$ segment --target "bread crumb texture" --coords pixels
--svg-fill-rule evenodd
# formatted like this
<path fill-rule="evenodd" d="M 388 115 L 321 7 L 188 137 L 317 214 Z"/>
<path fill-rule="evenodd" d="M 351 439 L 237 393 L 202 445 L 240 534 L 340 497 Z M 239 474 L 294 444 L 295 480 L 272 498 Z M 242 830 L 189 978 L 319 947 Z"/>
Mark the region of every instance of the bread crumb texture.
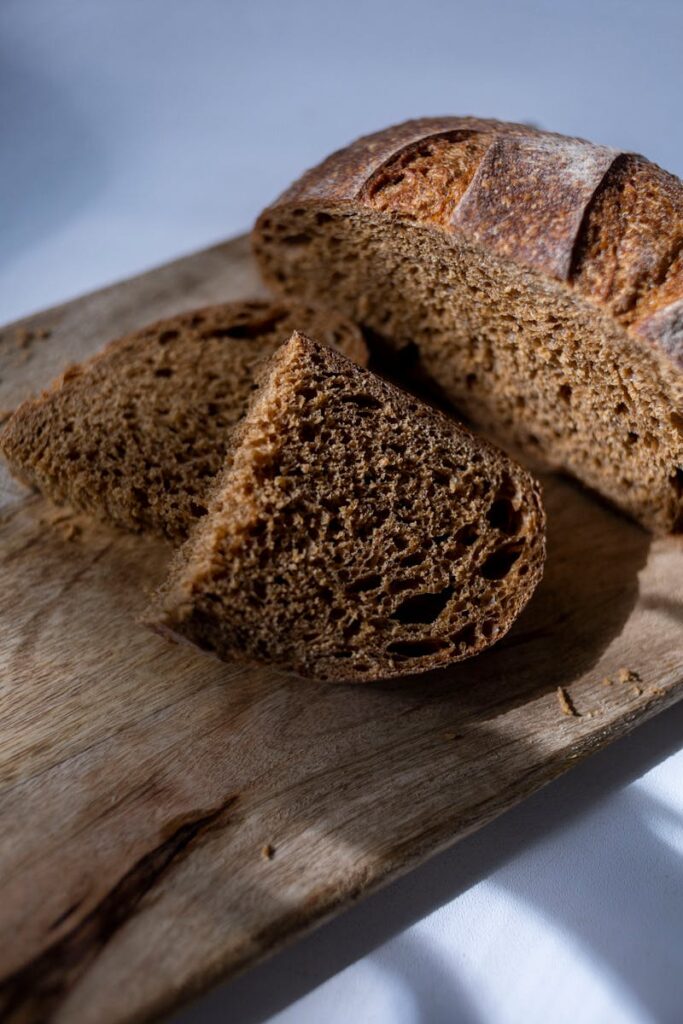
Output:
<path fill-rule="evenodd" d="M 318 679 L 360 681 L 424 671 L 465 658 L 489 646 L 507 631 L 540 580 L 544 556 L 544 518 L 537 484 L 517 464 L 440 413 L 336 353 L 296 333 L 273 360 L 248 413 L 234 437 L 234 448 L 207 515 L 183 549 L 147 621 L 161 632 L 186 639 L 223 658 L 269 663 Z"/>
<path fill-rule="evenodd" d="M 623 684 L 638 682 L 640 681 L 640 677 L 638 673 L 631 668 L 625 667 L 620 667 L 617 676 L 619 682 Z"/>
<path fill-rule="evenodd" d="M 189 312 L 149 326 L 110 344 L 102 353 L 84 364 L 69 367 L 58 381 L 37 398 L 21 404 L 0 433 L 0 448 L 15 474 L 59 504 L 66 503 L 123 527 L 161 534 L 176 542 L 185 538 L 193 524 L 206 513 L 207 493 L 225 458 L 230 432 L 247 407 L 257 368 L 297 327 L 314 332 L 321 340 L 364 364 L 368 355 L 359 329 L 345 317 L 304 304 L 284 305 L 255 300 L 232 303 Z"/>
<path fill-rule="evenodd" d="M 580 717 L 579 713 L 576 708 L 572 700 L 568 691 L 565 687 L 559 686 L 556 692 L 558 703 L 562 714 L 569 717 Z"/>
<path fill-rule="evenodd" d="M 462 118 L 408 122 L 354 143 L 308 173 L 259 218 L 253 235 L 256 254 L 268 284 L 286 296 L 327 304 L 362 322 L 386 353 L 412 352 L 418 371 L 430 378 L 453 405 L 502 444 L 543 466 L 567 470 L 655 532 L 683 530 L 683 183 L 643 158 L 524 127 Z"/>

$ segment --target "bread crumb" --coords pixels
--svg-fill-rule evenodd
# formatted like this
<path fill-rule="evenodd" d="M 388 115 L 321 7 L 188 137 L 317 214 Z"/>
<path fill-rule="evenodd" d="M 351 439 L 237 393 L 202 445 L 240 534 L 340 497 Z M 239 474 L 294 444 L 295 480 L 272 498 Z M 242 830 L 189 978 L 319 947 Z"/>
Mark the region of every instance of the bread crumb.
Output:
<path fill-rule="evenodd" d="M 35 334 L 36 338 L 43 340 L 49 338 L 52 332 L 52 329 L 48 327 L 44 327 L 36 330 Z"/>
<path fill-rule="evenodd" d="M 451 741 L 457 739 L 457 733 L 452 731 L 447 731 L 442 734 L 442 738 L 447 741 Z"/>
<path fill-rule="evenodd" d="M 637 672 L 629 668 L 621 667 L 618 671 L 618 681 L 623 684 L 640 681 L 640 678 Z"/>
<path fill-rule="evenodd" d="M 275 855 L 275 847 L 270 843 L 263 845 L 261 851 L 261 855 L 263 859 L 269 861 L 273 859 Z"/>
<path fill-rule="evenodd" d="M 557 698 L 562 714 L 572 717 L 580 717 L 579 713 L 576 709 L 566 688 L 559 686 L 557 689 Z"/>
<path fill-rule="evenodd" d="M 613 685 L 613 680 L 609 677 L 605 676 L 601 681 L 601 685 L 605 686 L 609 686 Z"/>
<path fill-rule="evenodd" d="M 643 690 L 642 687 L 638 686 L 634 686 L 631 691 L 634 696 L 637 697 L 641 696 L 643 694 Z"/>

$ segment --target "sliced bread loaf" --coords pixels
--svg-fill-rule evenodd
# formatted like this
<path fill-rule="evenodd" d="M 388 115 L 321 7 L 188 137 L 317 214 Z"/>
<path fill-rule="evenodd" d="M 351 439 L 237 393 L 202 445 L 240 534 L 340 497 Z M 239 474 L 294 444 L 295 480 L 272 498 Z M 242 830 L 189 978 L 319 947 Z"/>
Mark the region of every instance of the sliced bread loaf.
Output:
<path fill-rule="evenodd" d="M 341 356 L 295 333 L 273 358 L 244 420 L 234 433 L 230 461 L 213 494 L 209 512 L 177 555 L 175 567 L 147 621 L 158 631 L 190 642 L 223 658 L 268 663 L 318 679 L 360 681 L 425 671 L 474 655 L 504 635 L 529 598 L 541 576 L 544 557 L 544 516 L 537 486 L 521 466 L 444 415 Z"/>
<path fill-rule="evenodd" d="M 643 158 L 523 126 L 470 118 L 445 117 L 411 121 L 361 139 L 308 172 L 259 218 L 254 234 L 255 249 L 266 280 L 284 295 L 335 306 L 381 336 L 394 352 L 409 347 L 420 366 L 459 409 L 497 438 L 548 466 L 567 470 L 655 531 L 683 530 L 683 182 Z"/>
<path fill-rule="evenodd" d="M 254 385 L 254 370 L 297 328 L 304 328 L 363 364 L 368 356 L 360 330 L 344 317 L 301 304 L 289 306 L 256 300 L 238 302 L 189 312 L 154 324 L 114 342 L 91 361 L 71 368 L 39 397 L 21 404 L 0 435 L 0 447 L 15 474 L 59 503 L 65 502 L 127 528 L 153 531 L 179 542 L 206 510 L 206 496 L 215 475 L 223 465 L 230 431 L 243 413 Z"/>

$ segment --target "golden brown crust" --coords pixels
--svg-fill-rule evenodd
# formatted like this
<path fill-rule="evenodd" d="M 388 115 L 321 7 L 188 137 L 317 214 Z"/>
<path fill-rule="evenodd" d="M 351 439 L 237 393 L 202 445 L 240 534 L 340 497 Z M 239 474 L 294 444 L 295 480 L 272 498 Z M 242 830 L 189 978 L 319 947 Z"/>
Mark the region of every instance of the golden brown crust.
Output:
<path fill-rule="evenodd" d="M 471 117 L 444 116 L 410 120 L 359 138 L 348 146 L 333 153 L 320 164 L 308 171 L 286 191 L 273 205 L 307 202 L 318 199 L 335 202 L 353 201 L 358 198 L 372 175 L 405 148 L 443 134 L 458 132 L 478 132 L 489 133 L 497 131 L 531 133 L 536 130 L 527 126 Z"/>
<path fill-rule="evenodd" d="M 466 192 L 455 210 L 451 226 L 485 250 L 559 280 L 568 279 L 575 241 L 588 204 L 616 155 L 615 151 L 579 140 L 541 134 L 510 136 L 501 132 L 488 148 Z"/>
<path fill-rule="evenodd" d="M 638 155 L 624 154 L 614 161 L 588 208 L 575 248 L 572 278 L 575 287 L 586 297 L 599 304 L 625 326 L 635 325 L 637 333 L 656 341 L 652 326 L 639 331 L 637 327 L 683 297 L 683 189 L 679 179 Z"/>
<path fill-rule="evenodd" d="M 495 137 L 490 132 L 476 131 L 453 131 L 422 139 L 402 149 L 380 167 L 368 180 L 362 191 L 362 199 L 378 211 L 401 213 L 408 209 L 417 220 L 447 226 L 477 171 L 483 156 Z"/>
<path fill-rule="evenodd" d="M 628 327 L 633 335 L 659 347 L 663 355 L 683 367 L 683 352 L 677 304 L 683 297 L 683 183 L 644 158 L 521 125 L 475 118 L 442 117 L 412 120 L 361 138 L 308 171 L 272 205 L 276 208 L 284 205 L 377 206 L 377 183 L 417 146 L 445 136 L 457 147 L 476 134 L 490 142 L 478 148 L 479 163 L 464 191 L 449 173 L 445 147 L 435 147 L 433 172 L 398 192 L 401 202 L 392 209 L 449 233 L 460 232 L 487 251 L 574 286 L 586 299 Z M 441 176 L 450 195 L 434 200 L 434 182 Z M 270 218 L 267 209 L 256 224 L 255 241 Z"/>

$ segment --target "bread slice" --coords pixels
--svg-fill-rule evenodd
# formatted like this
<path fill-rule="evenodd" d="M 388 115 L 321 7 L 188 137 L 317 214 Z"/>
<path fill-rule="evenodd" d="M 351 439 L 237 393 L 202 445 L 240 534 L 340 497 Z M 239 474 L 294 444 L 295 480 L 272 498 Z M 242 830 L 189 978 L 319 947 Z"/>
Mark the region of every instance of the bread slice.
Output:
<path fill-rule="evenodd" d="M 301 304 L 289 306 L 256 300 L 237 302 L 189 312 L 158 322 L 110 344 L 98 357 L 71 368 L 42 395 L 21 405 L 0 434 L 0 447 L 15 474 L 59 503 L 65 502 L 124 527 L 158 533 L 180 542 L 206 510 L 207 493 L 224 460 L 230 431 L 244 411 L 254 384 L 254 371 L 297 327 L 309 331 L 363 364 L 368 356 L 360 330 L 344 317 Z"/>
<path fill-rule="evenodd" d="M 254 235 L 255 250 L 266 280 L 284 295 L 335 306 L 380 336 L 395 355 L 408 353 L 464 414 L 501 442 L 544 465 L 568 471 L 658 533 L 683 529 L 683 182 L 641 157 L 517 125 L 470 118 L 445 117 L 410 121 L 359 140 L 307 173 L 259 218 Z"/>
<path fill-rule="evenodd" d="M 267 663 L 323 680 L 363 681 L 425 671 L 474 655 L 504 635 L 529 598 L 541 576 L 544 557 L 544 517 L 537 485 L 519 465 L 439 412 L 341 356 L 296 333 L 273 359 L 246 417 L 235 433 L 231 460 L 214 493 L 209 512 L 187 542 L 147 621 L 160 632 L 189 641 L 221 658 Z"/>

